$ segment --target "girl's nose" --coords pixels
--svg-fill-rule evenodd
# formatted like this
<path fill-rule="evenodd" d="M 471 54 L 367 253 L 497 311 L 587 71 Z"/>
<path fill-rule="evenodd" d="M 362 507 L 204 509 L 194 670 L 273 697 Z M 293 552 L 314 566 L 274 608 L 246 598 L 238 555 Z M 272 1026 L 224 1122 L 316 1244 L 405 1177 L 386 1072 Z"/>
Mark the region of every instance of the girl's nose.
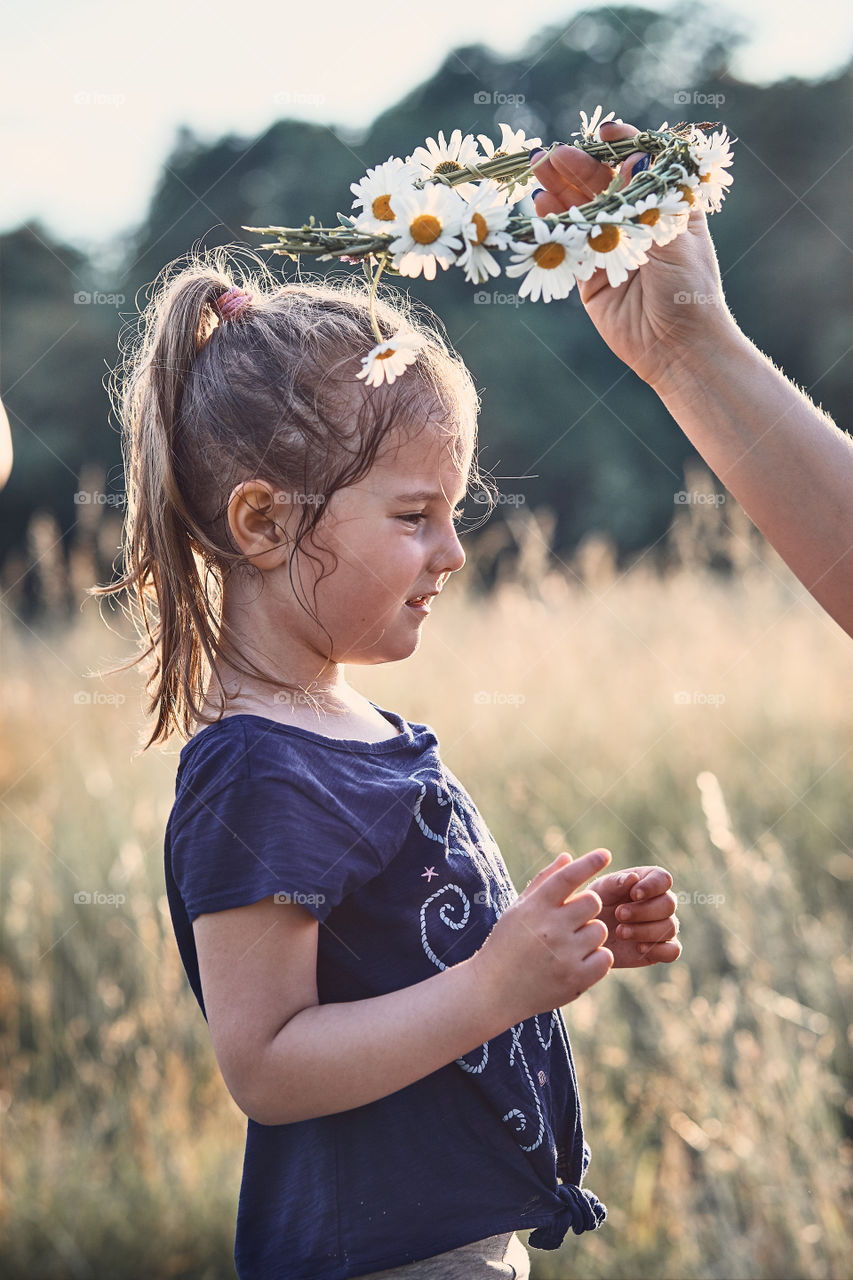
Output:
<path fill-rule="evenodd" d="M 447 542 L 444 542 L 437 558 L 442 567 L 442 571 L 448 574 L 461 569 L 466 562 L 466 555 L 454 526 L 450 531 L 450 536 Z"/>

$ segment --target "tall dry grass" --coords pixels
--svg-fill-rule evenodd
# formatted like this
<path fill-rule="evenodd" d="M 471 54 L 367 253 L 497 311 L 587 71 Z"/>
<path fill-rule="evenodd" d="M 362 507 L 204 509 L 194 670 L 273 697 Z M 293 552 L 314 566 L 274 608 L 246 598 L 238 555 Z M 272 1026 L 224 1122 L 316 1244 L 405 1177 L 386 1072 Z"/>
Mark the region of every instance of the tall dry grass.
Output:
<path fill-rule="evenodd" d="M 532 1250 L 534 1280 L 790 1277 L 840 1280 L 850 1274 L 851 1137 L 851 882 L 851 642 L 819 609 L 729 503 L 725 515 L 710 507 L 679 510 L 662 575 L 652 554 L 621 575 L 604 547 L 591 542 L 565 567 L 547 555 L 547 519 L 517 513 L 514 548 L 485 542 L 482 555 L 507 553 L 490 597 L 454 579 L 426 626 L 421 650 L 405 664 L 351 672 L 355 684 L 375 700 L 436 728 L 446 763 L 464 781 L 492 827 L 518 888 L 561 849 L 611 848 L 615 867 L 659 861 L 675 875 L 684 953 L 678 964 L 612 975 L 566 1009 L 593 1156 L 588 1182 L 609 1205 L 608 1223 L 551 1254 Z M 14 583 L 7 582 L 0 627 L 3 680 L 0 768 L 4 1148 L 1 1271 L 8 1278 L 233 1277 L 231 1255 L 244 1123 L 218 1075 L 207 1032 L 179 965 L 164 894 L 161 848 L 179 746 L 134 758 L 142 727 L 138 677 L 92 682 L 82 674 L 129 652 L 87 605 L 78 621 L 25 627 L 14 618 Z M 707 570 L 711 556 L 734 567 L 728 579 Z M 474 587 L 487 567 L 482 559 L 466 571 Z M 81 892 L 124 901 L 74 901 Z M 57 601 L 76 588 L 53 581 Z"/>

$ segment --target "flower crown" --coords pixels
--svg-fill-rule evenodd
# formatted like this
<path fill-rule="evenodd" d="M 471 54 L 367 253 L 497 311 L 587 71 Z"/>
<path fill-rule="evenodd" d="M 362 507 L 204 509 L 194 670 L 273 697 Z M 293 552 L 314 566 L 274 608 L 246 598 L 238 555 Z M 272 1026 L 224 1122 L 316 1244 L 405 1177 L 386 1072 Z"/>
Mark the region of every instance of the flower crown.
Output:
<path fill-rule="evenodd" d="M 588 202 L 559 214 L 511 216 L 512 207 L 536 187 L 535 169 L 560 143 L 541 150 L 540 141 L 501 123 L 502 139 L 497 149 L 489 138 L 453 131 L 447 142 L 442 131 L 403 159 L 392 156 L 353 184 L 353 216 L 338 213 L 339 227 L 317 227 L 313 214 L 300 229 L 276 226 L 243 228 L 277 238 L 259 247 L 296 259 L 302 254 L 363 265 L 370 287 L 370 319 L 377 343 L 363 359 L 358 377 L 372 386 L 393 382 L 416 358 L 424 338 L 402 330 L 387 340 L 380 333 L 373 308 L 380 274 L 435 279 L 436 267 L 462 266 L 466 280 L 478 286 L 501 273 L 494 251 L 512 254 L 504 272 L 509 277 L 524 277 L 517 293 L 534 301 L 566 298 L 577 280 L 588 280 L 596 269 L 603 268 L 612 287 L 624 283 L 631 271 L 648 261 L 646 251 L 652 244 L 665 245 L 686 229 L 691 206 L 718 213 L 733 177 L 725 170 L 732 164 L 731 137 L 715 122 L 667 124 L 615 142 L 601 141 L 600 127 L 613 119 L 613 111 L 602 117 L 600 105 L 590 118 L 581 110 L 581 129 L 571 135 L 577 148 L 614 166 L 638 150 L 648 154 L 625 187 L 618 172 L 606 190 Z"/>

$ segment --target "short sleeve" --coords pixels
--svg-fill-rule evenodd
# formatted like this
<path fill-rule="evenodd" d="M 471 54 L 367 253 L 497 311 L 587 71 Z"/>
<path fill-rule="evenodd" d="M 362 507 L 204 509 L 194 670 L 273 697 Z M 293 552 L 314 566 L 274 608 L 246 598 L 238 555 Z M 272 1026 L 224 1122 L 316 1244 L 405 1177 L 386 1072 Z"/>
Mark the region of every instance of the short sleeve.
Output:
<path fill-rule="evenodd" d="M 381 871 L 385 862 L 367 832 L 371 829 L 347 792 L 316 767 L 308 770 L 295 751 L 289 763 L 279 758 L 252 759 L 244 741 L 236 736 L 196 755 L 179 780 L 168 828 L 172 874 L 191 922 L 198 915 L 249 904 L 271 895 L 281 895 L 279 901 L 303 904 L 321 923 L 345 897 Z"/>

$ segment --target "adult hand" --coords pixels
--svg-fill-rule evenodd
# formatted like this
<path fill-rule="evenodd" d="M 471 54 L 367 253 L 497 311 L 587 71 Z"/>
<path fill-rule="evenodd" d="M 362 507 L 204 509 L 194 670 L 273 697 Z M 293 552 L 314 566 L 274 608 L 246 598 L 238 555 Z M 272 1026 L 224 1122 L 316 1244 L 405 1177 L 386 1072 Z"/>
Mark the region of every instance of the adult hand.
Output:
<path fill-rule="evenodd" d="M 630 272 L 623 285 L 609 286 L 605 270 L 597 270 L 589 280 L 577 283 L 580 297 L 596 328 L 612 350 L 645 381 L 657 388 L 664 385 L 682 358 L 695 352 L 697 346 L 715 342 L 721 327 L 737 328 L 724 300 L 718 264 L 704 213 L 695 207 L 689 213 L 687 228 L 666 246 L 652 245 L 647 251 L 648 263 Z M 584 204 L 608 187 L 616 170 L 569 144 L 561 144 L 542 162 L 532 161 L 535 174 L 543 190 L 533 198 L 539 216 L 562 212 L 575 205 Z M 639 132 L 633 125 L 610 122 L 599 127 L 603 142 L 636 136 Z M 618 168 L 625 184 L 644 152 L 634 152 Z"/>

